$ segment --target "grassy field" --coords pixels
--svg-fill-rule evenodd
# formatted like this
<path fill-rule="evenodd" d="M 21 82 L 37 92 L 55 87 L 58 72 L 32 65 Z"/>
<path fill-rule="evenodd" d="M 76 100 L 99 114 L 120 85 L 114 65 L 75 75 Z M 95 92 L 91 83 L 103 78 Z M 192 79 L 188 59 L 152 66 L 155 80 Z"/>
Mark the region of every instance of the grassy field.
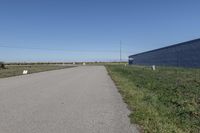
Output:
<path fill-rule="evenodd" d="M 66 66 L 68 65 L 64 66 L 60 65 L 47 64 L 43 64 L 41 65 L 6 65 L 6 69 L 0 69 L 0 78 L 10 77 L 13 76 L 22 75 L 23 70 L 28 70 L 29 75 L 31 73 L 35 73 L 45 71 L 60 69 L 72 67 L 74 66 Z"/>
<path fill-rule="evenodd" d="M 124 100 L 128 105 L 129 109 L 133 112 L 130 115 L 131 122 L 140 125 L 143 132 L 156 133 L 200 133 L 200 69 L 169 68 L 162 67 L 158 68 L 154 71 L 147 67 L 131 66 L 122 66 L 107 65 L 106 67 L 113 80 L 114 80 L 119 89 L 120 94 L 121 93 Z"/>

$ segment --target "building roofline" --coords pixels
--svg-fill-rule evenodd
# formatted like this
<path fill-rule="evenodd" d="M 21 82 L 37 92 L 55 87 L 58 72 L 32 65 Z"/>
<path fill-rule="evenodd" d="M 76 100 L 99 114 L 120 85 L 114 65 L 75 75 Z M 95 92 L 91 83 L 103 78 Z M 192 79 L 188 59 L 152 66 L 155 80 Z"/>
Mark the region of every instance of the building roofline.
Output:
<path fill-rule="evenodd" d="M 164 49 L 170 48 L 178 46 L 184 45 L 188 43 L 192 43 L 198 41 L 200 41 L 200 38 L 196 39 L 194 39 L 189 41 L 183 42 L 176 44 L 171 45 L 164 47 L 152 50 L 146 51 L 147 52 L 143 52 L 136 54 L 128 56 L 130 57 L 135 56 L 148 53 L 158 51 Z"/>

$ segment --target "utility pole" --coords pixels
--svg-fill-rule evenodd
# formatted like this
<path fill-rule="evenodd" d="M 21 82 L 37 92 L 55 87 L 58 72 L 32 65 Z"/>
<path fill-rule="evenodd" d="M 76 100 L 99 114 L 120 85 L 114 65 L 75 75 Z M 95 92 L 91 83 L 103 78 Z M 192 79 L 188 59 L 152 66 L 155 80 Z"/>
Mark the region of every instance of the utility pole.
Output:
<path fill-rule="evenodd" d="M 121 47 L 122 44 L 120 39 L 120 64 L 122 60 L 122 45 Z"/>

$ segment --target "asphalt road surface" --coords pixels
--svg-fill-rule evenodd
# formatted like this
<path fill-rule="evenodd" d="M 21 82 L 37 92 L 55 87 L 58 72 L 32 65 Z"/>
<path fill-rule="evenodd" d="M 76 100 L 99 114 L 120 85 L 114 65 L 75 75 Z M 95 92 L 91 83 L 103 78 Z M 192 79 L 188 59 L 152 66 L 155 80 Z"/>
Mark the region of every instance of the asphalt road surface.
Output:
<path fill-rule="evenodd" d="M 134 125 L 131 125 L 128 117 L 129 111 L 124 103 L 113 82 L 107 74 L 105 67 L 101 66 L 87 66 L 83 67 L 79 67 L 57 70 L 26 75 L 1 79 L 0 80 L 0 133 L 136 133 L 137 131 Z"/>

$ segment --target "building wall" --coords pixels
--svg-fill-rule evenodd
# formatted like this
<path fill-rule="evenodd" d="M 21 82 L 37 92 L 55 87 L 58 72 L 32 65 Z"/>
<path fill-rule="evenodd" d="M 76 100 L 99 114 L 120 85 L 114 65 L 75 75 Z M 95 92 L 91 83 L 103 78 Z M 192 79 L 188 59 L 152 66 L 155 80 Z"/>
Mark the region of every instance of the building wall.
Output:
<path fill-rule="evenodd" d="M 194 40 L 178 44 L 162 48 L 146 52 L 134 55 L 129 56 L 129 64 L 144 65 L 149 65 L 168 66 L 187 67 L 200 67 L 200 39 L 195 39 L 197 40 Z"/>

